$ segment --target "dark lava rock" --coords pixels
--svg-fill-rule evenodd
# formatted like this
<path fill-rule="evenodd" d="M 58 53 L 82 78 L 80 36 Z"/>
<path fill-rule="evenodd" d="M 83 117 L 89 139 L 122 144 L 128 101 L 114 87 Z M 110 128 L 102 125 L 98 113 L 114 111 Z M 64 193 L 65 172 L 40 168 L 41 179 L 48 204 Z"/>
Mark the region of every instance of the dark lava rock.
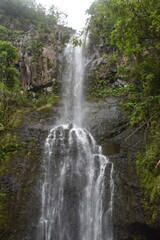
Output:
<path fill-rule="evenodd" d="M 141 146 L 143 141 L 144 135 L 143 131 L 137 131 L 128 125 L 127 119 L 124 113 L 119 104 L 121 100 L 116 98 L 110 97 L 104 101 L 94 102 L 88 102 L 86 105 L 86 117 L 85 121 L 87 130 L 89 130 L 96 140 L 98 144 L 103 147 L 103 151 L 105 155 L 109 156 L 110 161 L 114 162 L 114 204 L 113 213 L 114 235 L 114 240 L 148 239 L 152 240 L 152 238 L 144 238 L 144 231 L 138 233 L 138 239 L 136 230 L 133 226 L 137 225 L 142 226 L 150 227 L 146 224 L 145 219 L 145 214 L 142 205 L 142 201 L 143 194 L 136 172 L 136 153 L 141 150 Z"/>

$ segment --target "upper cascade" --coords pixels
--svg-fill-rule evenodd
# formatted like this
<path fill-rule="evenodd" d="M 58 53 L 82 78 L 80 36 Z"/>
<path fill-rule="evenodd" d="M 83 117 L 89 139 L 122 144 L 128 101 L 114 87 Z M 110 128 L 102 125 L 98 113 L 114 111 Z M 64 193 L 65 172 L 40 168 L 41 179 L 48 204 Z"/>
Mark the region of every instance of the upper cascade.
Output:
<path fill-rule="evenodd" d="M 62 76 L 62 106 L 63 106 L 60 110 L 60 120 L 59 118 L 58 123 L 62 124 L 72 122 L 79 126 L 83 126 L 83 121 L 84 113 L 83 109 L 84 99 L 83 89 L 84 85 L 84 78 L 86 62 L 87 59 L 85 53 L 84 39 L 82 36 L 82 40 L 80 40 L 81 44 L 76 46 L 76 48 L 73 44 L 73 37 L 67 45 L 65 49 L 64 54 L 65 64 Z"/>

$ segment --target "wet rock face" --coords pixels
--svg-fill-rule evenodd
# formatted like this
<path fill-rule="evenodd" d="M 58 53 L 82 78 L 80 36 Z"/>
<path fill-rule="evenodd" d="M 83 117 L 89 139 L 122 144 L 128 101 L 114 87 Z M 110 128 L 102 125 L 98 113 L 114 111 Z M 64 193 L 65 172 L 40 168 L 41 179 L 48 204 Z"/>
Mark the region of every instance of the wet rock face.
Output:
<path fill-rule="evenodd" d="M 86 118 L 84 121 L 86 125 L 86 127 L 93 135 L 99 141 L 100 141 L 106 138 L 111 138 L 117 136 L 127 128 L 127 121 L 125 116 L 122 110 L 119 105 L 120 99 L 115 99 L 117 98 L 110 97 L 103 101 L 95 102 L 89 102 L 87 103 L 85 108 L 86 114 Z"/>
<path fill-rule="evenodd" d="M 23 34 L 19 35 L 18 39 L 14 40 L 13 43 L 14 46 L 18 48 L 19 58 L 16 63 L 16 67 L 20 73 L 19 79 L 20 77 L 20 82 L 22 87 L 28 90 L 31 90 L 35 92 L 42 89 L 49 91 L 48 87 L 54 86 L 58 79 L 58 74 L 60 67 L 60 61 L 61 55 L 63 51 L 65 43 L 69 40 L 72 30 L 61 26 L 55 26 L 52 33 L 44 33 L 44 36 L 42 36 L 33 29 L 29 30 Z"/>
<path fill-rule="evenodd" d="M 103 46 L 106 44 L 102 43 L 103 44 L 97 46 L 94 42 L 94 40 L 93 39 L 89 39 L 89 43 L 87 47 L 87 51 L 86 55 L 87 59 L 85 77 L 85 90 L 86 94 L 90 96 L 94 96 L 96 89 L 100 89 L 104 86 L 110 88 L 115 89 L 115 88 L 124 86 L 127 84 L 125 80 L 123 75 L 118 73 L 116 61 L 122 66 L 125 60 L 124 59 L 120 59 L 120 57 L 115 58 L 114 55 L 116 53 L 116 49 L 115 47 L 110 45 L 106 46 Z"/>
<path fill-rule="evenodd" d="M 41 49 L 39 49 L 39 56 L 37 60 L 36 60 L 33 52 L 29 52 L 29 51 L 23 53 L 21 52 L 20 54 L 21 56 L 19 60 L 18 66 L 20 73 L 20 81 L 23 87 L 34 91 L 38 90 L 39 88 L 43 88 L 47 87 L 52 86 L 55 80 L 56 76 L 57 58 L 55 50 L 50 46 L 46 46 Z"/>
<path fill-rule="evenodd" d="M 58 61 L 58 54 L 54 46 L 48 42 L 44 43 L 39 43 L 39 38 L 37 34 L 37 36 L 33 36 L 29 33 L 24 35 L 20 42 L 15 42 L 14 45 L 18 48 L 19 54 L 19 59 L 17 63 L 16 62 L 16 66 L 20 72 L 20 81 L 23 88 L 28 88 L 26 89 L 36 91 L 40 88 L 45 88 L 53 85 L 54 82 L 56 78 Z"/>
<path fill-rule="evenodd" d="M 6 223 L 4 226 L 2 221 L 3 228 L 0 232 L 0 239 L 5 240 L 11 239 L 15 240 L 19 239 L 20 240 L 36 240 L 36 227 L 40 212 L 39 211 L 41 202 L 40 201 L 39 183 L 39 178 L 41 170 L 41 162 L 43 158 L 44 143 L 49 131 L 56 120 L 53 116 L 55 116 L 57 112 L 57 107 L 29 113 L 24 116 L 23 122 L 19 129 L 18 129 L 13 133 L 17 135 L 17 152 L 10 155 L 9 159 L 7 161 L 3 174 L 0 178 L 0 192 L 4 197 L 4 209 L 2 209 L 4 215 L 2 220 Z"/>
<path fill-rule="evenodd" d="M 114 240 L 131 240 L 138 236 L 138 239 L 142 239 L 153 240 L 148 236 L 154 235 L 154 240 L 158 240 L 159 233 L 146 224 L 141 202 L 142 197 L 142 193 L 136 172 L 135 160 L 135 156 L 140 147 L 137 143 L 143 139 L 143 132 L 137 132 L 133 134 L 134 129 L 128 126 L 125 116 L 119 105 L 120 100 L 115 98 L 109 98 L 104 101 L 96 102 L 88 102 L 85 106 L 86 113 L 85 126 L 88 131 L 90 131 L 96 140 L 103 148 L 104 155 L 109 155 L 110 160 L 114 163 L 114 208 L 113 212 L 114 226 Z M 58 117 L 58 106 L 46 111 L 33 112 L 24 116 L 24 120 L 22 125 L 17 131 L 19 142 L 19 149 L 17 153 L 11 157 L 10 167 L 7 172 L 0 180 L 2 187 L 2 193 L 7 195 L 7 213 L 9 217 L 8 223 L 8 229 L 1 237 L 2 240 L 9 240 L 11 236 L 13 240 L 36 240 L 36 232 L 37 222 L 39 218 L 40 200 L 40 185 L 39 178 L 41 170 L 40 168 L 43 157 L 44 147 L 44 143 L 49 131 L 51 130 Z M 68 194 L 73 194 L 73 200 L 77 198 L 74 194 L 75 190 Z M 107 189 L 108 174 L 106 171 L 106 187 Z M 65 133 L 67 139 L 68 130 Z M 69 130 L 74 126 L 70 125 Z M 76 155 L 76 148 L 74 151 Z M 105 200 L 107 204 L 108 199 Z M 149 233 L 147 236 L 146 231 Z"/>
<path fill-rule="evenodd" d="M 14 182 L 9 175 L 3 175 L 5 176 L 1 176 L 0 179 L 0 183 L 1 187 L 0 190 L 2 194 L 5 193 L 12 192 L 16 192 L 18 187 Z"/>
<path fill-rule="evenodd" d="M 110 97 L 103 101 L 87 103 L 85 107 L 86 111 L 86 118 L 84 121 L 87 128 L 95 138 L 98 143 L 103 147 L 103 153 L 108 156 L 114 164 L 114 208 L 113 212 L 114 228 L 114 240 L 126 240 L 139 239 L 152 240 L 152 239 L 159 240 L 159 232 L 148 225 L 145 221 L 145 214 L 142 205 L 142 199 L 143 195 L 136 171 L 136 153 L 141 150 L 141 145 L 144 138 L 144 133 L 141 131 L 133 133 L 136 130 L 129 126 L 125 115 L 119 104 L 121 99 L 114 98 Z M 152 232 L 155 238 L 150 237 Z M 145 234 L 146 230 L 149 234 Z"/>
<path fill-rule="evenodd" d="M 143 193 L 136 171 L 136 152 L 143 151 L 142 147 L 144 138 L 144 131 L 137 131 L 128 125 L 126 117 L 119 105 L 120 99 L 110 98 L 98 103 L 89 103 L 90 107 L 88 111 L 88 128 L 95 137 L 98 142 L 103 148 L 103 152 L 107 155 L 114 164 L 115 175 L 114 176 L 115 185 L 114 208 L 114 234 L 115 240 L 134 239 L 145 239 L 150 240 L 155 239 L 160 239 L 160 231 L 147 223 L 145 218 L 146 214 L 143 209 L 142 201 L 143 197 Z M 150 237 L 152 232 L 154 238 Z"/>

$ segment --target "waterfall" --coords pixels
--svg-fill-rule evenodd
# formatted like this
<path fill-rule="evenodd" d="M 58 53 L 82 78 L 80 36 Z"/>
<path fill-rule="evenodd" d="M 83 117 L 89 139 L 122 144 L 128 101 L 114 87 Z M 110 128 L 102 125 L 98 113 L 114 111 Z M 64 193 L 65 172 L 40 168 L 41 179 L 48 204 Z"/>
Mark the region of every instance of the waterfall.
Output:
<path fill-rule="evenodd" d="M 82 126 L 84 112 L 83 114 L 83 84 L 85 68 L 85 64 L 84 47 L 80 46 L 74 47 L 73 46 L 72 42 L 70 42 L 65 49 L 64 53 L 64 57 L 68 63 L 65 68 L 63 72 L 62 91 L 62 109 L 60 109 L 60 113 L 61 117 L 60 116 L 59 122 L 62 124 L 68 122 L 74 122 L 77 126 Z"/>
<path fill-rule="evenodd" d="M 41 203 L 41 214 L 37 228 L 37 240 L 113 240 L 113 225 L 112 221 L 114 188 L 113 173 L 113 164 L 102 153 L 101 147 L 97 145 L 95 140 L 87 130 L 83 129 L 83 104 L 84 100 L 83 93 L 83 82 L 85 70 L 85 65 L 84 46 L 73 47 L 70 42 L 66 48 L 64 53 L 67 63 L 63 73 L 62 100 L 62 105 L 60 117 L 56 125 L 50 132 L 45 144 L 45 151 L 42 169 Z"/>

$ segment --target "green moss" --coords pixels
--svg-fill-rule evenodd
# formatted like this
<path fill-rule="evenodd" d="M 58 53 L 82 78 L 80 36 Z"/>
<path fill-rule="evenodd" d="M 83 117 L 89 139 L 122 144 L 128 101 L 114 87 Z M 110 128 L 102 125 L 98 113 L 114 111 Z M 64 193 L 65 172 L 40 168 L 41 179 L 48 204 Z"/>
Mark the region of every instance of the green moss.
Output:
<path fill-rule="evenodd" d="M 137 172 L 140 178 L 141 184 L 144 189 L 144 197 L 142 201 L 143 203 L 144 208 L 148 214 L 147 219 L 147 220 L 150 224 L 154 224 L 158 214 L 159 214 L 160 194 L 160 176 L 159 171 L 160 171 L 158 166 L 156 167 L 158 160 L 159 162 L 160 151 L 160 147 L 159 149 L 160 143 L 160 123 L 158 120 L 155 128 L 155 126 L 151 121 L 150 137 L 148 141 L 145 145 L 145 149 L 144 153 L 138 153 L 137 156 Z"/>
<path fill-rule="evenodd" d="M 1 135 L 0 146 L 0 157 L 2 161 L 7 159 L 10 153 L 12 152 L 16 152 L 18 147 L 17 138 L 17 136 L 11 133 L 4 133 Z M 3 168 L 3 165 L 2 166 Z"/>
<path fill-rule="evenodd" d="M 0 224 L 2 228 L 5 228 L 6 226 L 6 221 L 7 217 L 5 211 L 4 204 L 5 206 L 6 197 L 6 193 L 0 193 Z"/>
<path fill-rule="evenodd" d="M 1 146 L 3 142 L 3 146 L 2 149 L 5 154 L 1 156 L 3 156 L 2 162 L 1 177 L 9 176 L 9 178 L 15 185 L 15 189 L 13 193 L 11 189 L 5 190 L 5 182 L 4 185 L 4 189 L 2 188 L 3 191 L 0 195 L 0 210 L 1 214 L 0 217 L 0 221 L 2 233 L 1 239 L 8 240 L 13 240 L 22 239 L 24 236 L 24 229 L 26 225 L 26 221 L 27 217 L 25 213 L 27 208 L 28 203 L 32 197 L 34 184 L 29 184 L 35 182 L 38 175 L 39 164 L 40 158 L 40 152 L 36 150 L 36 142 L 32 139 L 26 142 L 19 142 L 18 137 L 9 134 L 3 135 L 3 141 L 1 141 Z M 15 234 L 14 229 L 18 229 Z M 21 163 L 24 167 L 22 169 Z M 17 198 L 18 195 L 21 198 Z"/>
<path fill-rule="evenodd" d="M 42 109 L 48 108 L 52 106 L 58 102 L 59 98 L 56 94 L 52 93 L 37 93 L 35 98 L 32 97 L 32 93 L 30 92 L 25 92 L 20 90 L 9 91 L 2 83 L 0 86 L 0 93 L 2 92 L 2 94 L 0 94 L 0 100 L 1 100 L 0 107 L 0 130 L 13 129 L 17 128 L 23 122 L 23 118 L 25 113 L 33 110 L 35 111 L 37 110 L 38 111 Z"/>
<path fill-rule="evenodd" d="M 139 235 L 135 235 L 137 236 L 133 236 L 132 235 L 131 240 L 147 240 L 145 236 Z"/>
<path fill-rule="evenodd" d="M 34 195 L 33 192 L 39 171 L 41 153 L 39 150 L 37 136 L 30 136 L 27 142 L 18 140 L 20 139 L 17 134 L 25 118 L 29 119 L 28 113 L 32 118 L 32 111 L 37 113 L 40 119 L 51 116 L 52 107 L 60 99 L 57 95 L 50 93 L 42 93 L 36 94 L 36 98 L 33 98 L 29 95 L 24 94 L 15 95 L 9 91 L 5 91 L 3 94 L 5 95 L 5 101 L 2 103 L 9 107 L 1 112 L 7 121 L 3 121 L 4 127 L 3 131 L 0 132 L 0 157 L 1 161 L 0 174 L 3 177 L 8 176 L 11 182 L 11 186 L 15 184 L 14 191 L 11 189 L 5 190 L 5 182 L 0 197 L 0 204 L 1 216 L 0 223 L 2 226 L 2 230 L 3 234 L 0 238 L 4 240 L 12 240 L 23 239 L 25 234 L 24 229 L 30 223 L 26 223 L 26 219 L 28 219 L 28 214 L 26 217 L 26 210 L 28 207 L 28 202 L 32 201 L 33 202 L 38 200 L 36 199 L 32 199 Z M 33 205 L 35 219 L 39 215 Z M 35 121 L 34 116 L 31 120 Z M 20 195 L 20 199 L 16 197 Z M 12 106 L 14 101 L 14 106 Z M 30 207 L 32 208 L 32 203 Z M 14 231 L 16 229 L 16 234 Z"/>
<path fill-rule="evenodd" d="M 9 176 L 11 172 L 10 167 L 11 169 L 11 164 L 12 156 L 17 153 L 18 145 L 17 136 L 13 134 L 9 133 L 3 133 L 3 135 L 1 135 L 0 146 L 0 157 L 1 161 L 0 174 L 1 178 L 3 178 L 3 176 Z M 8 227 L 8 226 L 10 219 L 10 215 L 8 212 L 8 207 L 7 203 L 11 193 L 5 190 L 5 184 L 2 184 L 1 186 L 0 201 L 0 222 L 2 234 L 1 239 L 8 239 L 8 235 L 10 234 L 10 230 Z"/>
<path fill-rule="evenodd" d="M 43 109 L 48 108 L 52 106 L 58 102 L 59 100 L 59 96 L 56 95 L 52 93 L 47 93 L 49 94 L 38 94 L 36 98 L 34 99 L 33 104 L 33 108 L 39 111 Z"/>
<path fill-rule="evenodd" d="M 97 84 L 94 88 L 93 86 L 91 93 L 90 91 L 89 97 L 95 99 L 105 99 L 107 97 L 112 96 L 117 97 L 121 97 L 126 95 L 126 92 L 128 92 L 128 89 L 124 87 L 120 87 L 110 88 L 108 86 L 104 86 L 106 87 L 101 86 L 101 82 L 99 86 L 97 86 Z"/>
<path fill-rule="evenodd" d="M 28 111 L 22 110 L 17 110 L 11 117 L 11 118 L 7 126 L 9 128 L 18 128 L 22 123 L 24 118 L 24 114 Z"/>

